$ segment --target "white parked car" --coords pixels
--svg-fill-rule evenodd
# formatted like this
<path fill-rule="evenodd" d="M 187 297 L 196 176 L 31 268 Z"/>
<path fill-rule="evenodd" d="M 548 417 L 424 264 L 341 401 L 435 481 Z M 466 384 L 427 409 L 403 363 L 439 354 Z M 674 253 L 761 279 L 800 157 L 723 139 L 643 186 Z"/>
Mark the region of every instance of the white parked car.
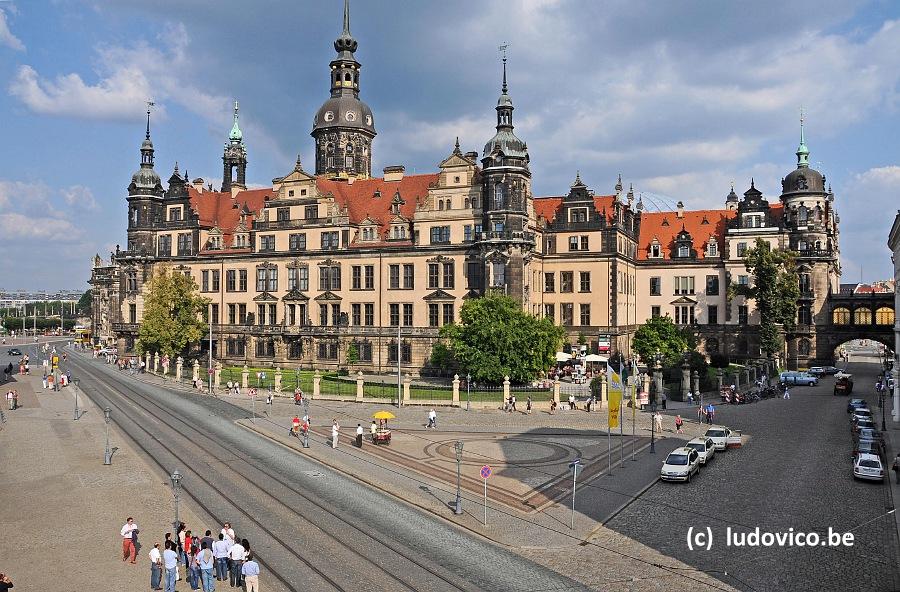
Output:
<path fill-rule="evenodd" d="M 701 465 L 705 465 L 714 456 L 716 449 L 715 445 L 712 439 L 705 437 L 699 437 L 691 440 L 684 446 L 697 451 L 699 456 Z"/>
<path fill-rule="evenodd" d="M 661 469 L 660 478 L 666 481 L 681 481 L 690 482 L 692 475 L 699 472 L 700 464 L 699 455 L 697 451 L 691 448 L 685 447 L 681 447 L 672 451 L 666 458 Z"/>
<path fill-rule="evenodd" d="M 866 453 L 860 453 L 854 461 L 853 470 L 854 478 L 859 479 L 875 480 L 880 481 L 884 481 L 884 468 L 878 455 Z"/>
<path fill-rule="evenodd" d="M 728 444 L 728 440 L 731 435 L 731 430 L 724 427 L 710 427 L 706 432 L 704 436 L 709 439 L 711 439 L 715 445 L 716 450 L 725 450 Z"/>

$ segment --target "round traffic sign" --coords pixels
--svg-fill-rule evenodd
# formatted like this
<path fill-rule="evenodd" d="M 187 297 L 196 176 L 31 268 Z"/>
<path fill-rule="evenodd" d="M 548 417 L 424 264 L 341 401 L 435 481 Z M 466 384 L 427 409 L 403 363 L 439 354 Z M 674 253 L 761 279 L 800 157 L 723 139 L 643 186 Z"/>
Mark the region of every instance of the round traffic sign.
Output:
<path fill-rule="evenodd" d="M 486 465 L 481 468 L 481 469 L 480 473 L 483 479 L 485 479 L 489 478 L 492 474 L 492 470 L 490 466 Z"/>

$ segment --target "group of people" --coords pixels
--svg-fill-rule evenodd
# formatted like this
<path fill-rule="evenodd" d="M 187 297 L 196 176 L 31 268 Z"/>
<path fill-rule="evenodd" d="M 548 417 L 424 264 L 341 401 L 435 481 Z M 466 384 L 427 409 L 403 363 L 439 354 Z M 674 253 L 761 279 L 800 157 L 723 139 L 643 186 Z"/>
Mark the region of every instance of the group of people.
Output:
<path fill-rule="evenodd" d="M 714 404 L 710 403 L 706 406 L 700 405 L 698 408 L 698 421 L 702 422 L 705 420 L 706 423 L 712 425 L 715 415 L 715 409 Z"/>
<path fill-rule="evenodd" d="M 16 410 L 19 406 L 18 401 L 19 399 L 17 391 L 14 389 L 9 389 L 6 394 L 7 401 L 9 410 Z"/>
<path fill-rule="evenodd" d="M 215 581 L 228 582 L 231 588 L 242 588 L 247 592 L 259 592 L 259 566 L 246 538 L 238 539 L 230 523 L 226 522 L 214 540 L 211 530 L 206 530 L 202 536 L 193 533 L 184 523 L 180 523 L 173 539 L 172 533 L 166 533 L 162 548 L 159 542 L 155 542 L 148 555 L 151 569 L 150 582 L 152 590 L 164 590 L 168 592 L 175 592 L 176 582 L 186 578 L 191 589 L 206 592 L 215 592 Z M 123 544 L 122 559 L 135 565 L 139 530 L 133 518 L 129 517 L 121 530 Z"/>

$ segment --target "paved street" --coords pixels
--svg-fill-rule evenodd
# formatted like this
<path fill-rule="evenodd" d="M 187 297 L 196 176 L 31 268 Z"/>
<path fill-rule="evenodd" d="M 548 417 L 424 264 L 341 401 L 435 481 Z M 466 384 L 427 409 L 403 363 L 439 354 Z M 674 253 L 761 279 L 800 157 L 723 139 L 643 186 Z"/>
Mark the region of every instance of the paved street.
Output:
<path fill-rule="evenodd" d="M 893 509 L 888 484 L 853 481 L 851 470 L 851 444 L 845 398 L 831 395 L 833 379 L 827 378 L 817 387 L 794 387 L 791 400 L 769 400 L 746 406 L 718 407 L 717 422 L 753 433 L 750 445 L 717 456 L 691 484 L 657 483 L 606 526 L 716 576 L 739 589 L 792 591 L 819 590 L 855 590 L 886 591 L 900 589 L 897 534 L 894 517 L 885 513 Z M 758 527 L 763 531 L 814 531 L 823 535 L 830 526 L 837 532 L 854 532 L 854 547 L 729 548 L 723 543 L 727 526 L 742 533 Z M 880 421 L 880 411 L 873 393 L 875 364 L 850 364 L 856 382 L 853 396 L 867 396 Z M 711 550 L 688 550 L 687 532 L 692 529 L 712 528 L 713 541 Z"/>

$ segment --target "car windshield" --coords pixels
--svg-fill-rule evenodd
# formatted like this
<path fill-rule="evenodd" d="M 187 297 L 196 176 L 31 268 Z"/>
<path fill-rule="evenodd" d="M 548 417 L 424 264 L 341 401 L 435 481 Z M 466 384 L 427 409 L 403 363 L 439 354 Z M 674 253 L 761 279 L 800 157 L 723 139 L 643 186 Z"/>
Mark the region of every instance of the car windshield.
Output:
<path fill-rule="evenodd" d="M 860 439 L 873 440 L 877 439 L 877 434 L 874 430 L 870 428 L 862 428 L 859 433 Z"/>
<path fill-rule="evenodd" d="M 699 443 L 690 443 L 686 445 L 686 446 L 695 450 L 699 452 L 703 452 L 707 449 L 706 448 L 705 444 Z"/>
<path fill-rule="evenodd" d="M 671 454 L 667 457 L 666 464 L 673 465 L 688 465 L 688 459 L 687 455 L 683 454 Z"/>
<path fill-rule="evenodd" d="M 706 432 L 706 436 L 712 438 L 717 438 L 725 437 L 725 433 L 724 430 L 709 430 Z"/>
<path fill-rule="evenodd" d="M 864 459 L 859 462 L 859 466 L 863 467 L 874 468 L 880 468 L 880 463 L 873 459 Z"/>

